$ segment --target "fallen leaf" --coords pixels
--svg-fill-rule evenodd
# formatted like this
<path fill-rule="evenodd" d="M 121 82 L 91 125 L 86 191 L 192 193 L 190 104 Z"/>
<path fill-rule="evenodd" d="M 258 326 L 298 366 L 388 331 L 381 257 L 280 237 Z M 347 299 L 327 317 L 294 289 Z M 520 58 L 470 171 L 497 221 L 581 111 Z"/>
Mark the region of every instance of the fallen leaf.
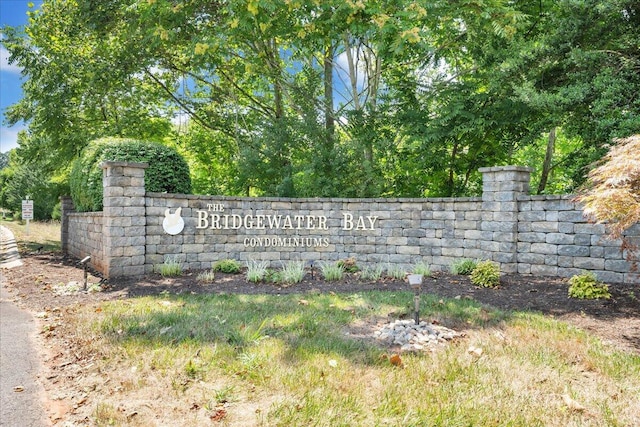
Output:
<path fill-rule="evenodd" d="M 226 416 L 227 415 L 227 411 L 225 409 L 221 408 L 217 409 L 216 409 L 214 413 L 210 417 L 211 420 L 214 421 L 219 421 L 223 420 Z"/>
<path fill-rule="evenodd" d="M 396 354 L 393 354 L 389 359 L 390 363 L 395 366 L 402 367 L 403 365 L 402 359 L 401 359 L 400 355 Z"/>
<path fill-rule="evenodd" d="M 564 403 L 569 410 L 577 412 L 582 412 L 586 410 L 586 407 L 581 404 L 575 400 L 571 398 L 568 394 L 563 394 L 562 396 Z"/>

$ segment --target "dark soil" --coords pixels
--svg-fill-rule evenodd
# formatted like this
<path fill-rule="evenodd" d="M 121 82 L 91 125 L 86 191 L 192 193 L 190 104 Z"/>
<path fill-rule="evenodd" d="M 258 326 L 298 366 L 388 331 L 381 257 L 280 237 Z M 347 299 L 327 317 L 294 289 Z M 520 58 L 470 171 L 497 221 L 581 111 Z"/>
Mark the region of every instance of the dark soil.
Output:
<path fill-rule="evenodd" d="M 213 284 L 201 284 L 196 280 L 197 272 L 189 272 L 179 278 L 165 278 L 157 274 L 138 279 L 122 279 L 103 282 L 106 291 L 95 293 L 77 293 L 70 295 L 56 295 L 53 290 L 57 284 L 73 281 L 83 282 L 83 270 L 76 260 L 65 258 L 56 253 L 22 254 L 24 266 L 3 271 L 7 287 L 16 295 L 18 303 L 35 313 L 78 304 L 156 294 L 163 292 L 205 294 L 228 293 L 257 294 L 278 294 L 320 292 L 357 292 L 365 290 L 409 290 L 407 283 L 401 280 L 383 280 L 375 282 L 364 282 L 352 275 L 339 282 L 324 282 L 317 270 L 307 274 L 303 282 L 287 287 L 262 283 L 256 284 L 247 282 L 241 274 L 233 275 L 217 273 Z M 423 281 L 422 293 L 436 295 L 443 298 L 470 298 L 488 306 L 505 310 L 528 310 L 556 317 L 588 331 L 620 349 L 640 354 L 640 284 L 608 284 L 612 297 L 607 300 L 581 300 L 567 297 L 568 281 L 562 278 L 525 275 L 504 275 L 498 288 L 491 289 L 474 286 L 468 277 L 439 272 Z M 96 275 L 89 275 L 89 282 L 96 283 L 101 279 Z"/>

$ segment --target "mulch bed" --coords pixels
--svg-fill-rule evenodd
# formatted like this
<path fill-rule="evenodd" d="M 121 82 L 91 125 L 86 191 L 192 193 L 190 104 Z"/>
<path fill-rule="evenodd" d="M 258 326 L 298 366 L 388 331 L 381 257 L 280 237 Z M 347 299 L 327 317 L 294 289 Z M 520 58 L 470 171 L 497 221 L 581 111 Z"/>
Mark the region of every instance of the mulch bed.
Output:
<path fill-rule="evenodd" d="M 101 293 L 62 295 L 56 295 L 51 291 L 55 285 L 72 281 L 83 282 L 83 271 L 77 260 L 66 258 L 56 253 L 35 253 L 22 255 L 23 266 L 2 271 L 6 285 L 17 297 L 18 303 L 34 312 L 86 302 L 159 294 L 163 292 L 205 294 L 228 293 L 253 294 L 282 294 L 316 292 L 321 293 L 359 292 L 369 290 L 405 291 L 410 290 L 406 282 L 399 280 L 382 280 L 375 282 L 364 282 L 351 275 L 338 282 L 325 282 L 318 271 L 307 275 L 303 282 L 290 286 L 247 282 L 242 274 L 233 275 L 217 273 L 213 284 L 201 284 L 196 280 L 197 272 L 188 272 L 179 278 L 165 278 L 159 275 L 151 275 L 143 278 L 110 280 L 105 283 L 107 289 Z M 528 310 L 545 314 L 567 321 L 579 328 L 586 329 L 617 347 L 640 354 L 640 284 L 609 283 L 612 297 L 608 300 L 581 300 L 567 297 L 568 281 L 562 278 L 525 275 L 502 275 L 500 287 L 492 289 L 473 286 L 468 277 L 439 272 L 423 281 L 422 292 L 445 298 L 470 298 L 488 306 L 505 310 Z M 100 279 L 92 277 L 94 282 Z"/>

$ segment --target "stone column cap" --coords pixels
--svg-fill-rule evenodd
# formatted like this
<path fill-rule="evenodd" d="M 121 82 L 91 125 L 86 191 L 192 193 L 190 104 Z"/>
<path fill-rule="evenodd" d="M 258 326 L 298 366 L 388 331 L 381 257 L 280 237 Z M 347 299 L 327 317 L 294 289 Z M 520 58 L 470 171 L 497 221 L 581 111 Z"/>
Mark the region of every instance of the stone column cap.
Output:
<path fill-rule="evenodd" d="M 149 164 L 145 162 L 138 162 L 116 161 L 106 161 L 102 163 L 101 164 L 101 169 L 105 169 L 109 167 L 118 167 L 120 166 L 125 167 L 140 168 L 145 169 L 149 167 Z"/>
<path fill-rule="evenodd" d="M 532 172 L 533 168 L 525 166 L 508 165 L 506 166 L 501 166 L 487 167 L 479 168 L 478 170 L 480 173 L 495 172 L 509 171 L 528 172 Z"/>

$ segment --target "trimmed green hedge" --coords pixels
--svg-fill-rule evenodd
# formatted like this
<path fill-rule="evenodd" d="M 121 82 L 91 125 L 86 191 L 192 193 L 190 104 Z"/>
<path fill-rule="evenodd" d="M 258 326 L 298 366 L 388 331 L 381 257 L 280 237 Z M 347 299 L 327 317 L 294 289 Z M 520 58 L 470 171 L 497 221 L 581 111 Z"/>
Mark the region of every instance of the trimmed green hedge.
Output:
<path fill-rule="evenodd" d="M 149 167 L 145 170 L 145 191 L 187 194 L 191 192 L 191 183 L 189 167 L 183 157 L 173 149 L 158 143 L 131 139 L 113 138 L 103 138 L 91 142 L 83 151 L 80 157 L 74 162 L 70 176 L 70 192 L 77 212 L 101 211 L 103 207 L 103 191 L 102 182 L 103 172 L 100 165 L 106 161 L 123 161 L 148 163 Z"/>

